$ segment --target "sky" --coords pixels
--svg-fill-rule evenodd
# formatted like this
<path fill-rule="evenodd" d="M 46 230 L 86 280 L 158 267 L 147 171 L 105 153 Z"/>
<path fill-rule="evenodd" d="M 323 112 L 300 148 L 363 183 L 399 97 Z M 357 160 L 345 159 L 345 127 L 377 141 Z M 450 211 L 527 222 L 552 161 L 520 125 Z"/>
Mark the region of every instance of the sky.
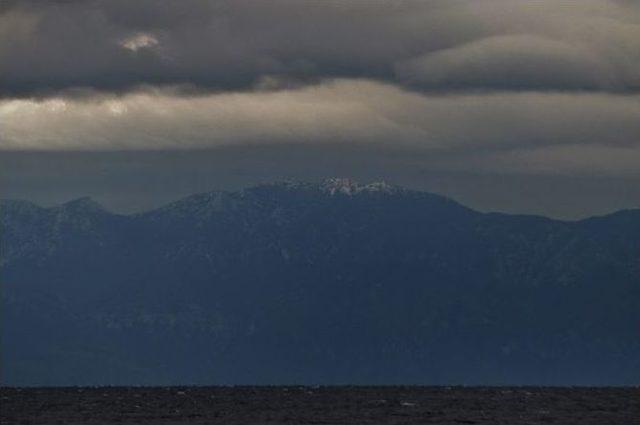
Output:
<path fill-rule="evenodd" d="M 640 206 L 640 2 L 633 0 L 474 0 L 360 1 L 48 0 L 1 0 L 0 5 L 0 197 L 29 199 L 48 206 L 88 194 L 115 211 L 130 212 L 147 209 L 195 192 L 239 187 L 283 179 L 316 180 L 335 176 L 391 183 L 442 194 L 478 210 L 545 215 L 563 219 L 577 219 Z"/>

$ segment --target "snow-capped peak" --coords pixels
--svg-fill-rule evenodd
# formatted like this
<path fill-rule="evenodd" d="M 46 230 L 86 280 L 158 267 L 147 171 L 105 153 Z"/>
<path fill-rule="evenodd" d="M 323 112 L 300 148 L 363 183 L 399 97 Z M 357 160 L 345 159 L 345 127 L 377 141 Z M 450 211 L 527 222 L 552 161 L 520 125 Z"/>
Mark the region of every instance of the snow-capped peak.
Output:
<path fill-rule="evenodd" d="M 351 196 L 363 192 L 372 192 L 391 193 L 397 190 L 397 188 L 383 181 L 366 184 L 361 184 L 349 178 L 330 178 L 322 182 L 320 186 L 321 190 L 331 195 L 340 194 Z"/>

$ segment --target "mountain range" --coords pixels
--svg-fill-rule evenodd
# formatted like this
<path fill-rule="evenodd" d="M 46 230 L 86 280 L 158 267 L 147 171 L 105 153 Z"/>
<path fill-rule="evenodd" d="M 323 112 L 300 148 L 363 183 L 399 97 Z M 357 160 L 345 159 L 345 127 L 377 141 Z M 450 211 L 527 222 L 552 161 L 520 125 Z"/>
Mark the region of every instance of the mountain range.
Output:
<path fill-rule="evenodd" d="M 114 214 L 87 197 L 47 209 L 19 199 L 0 202 L 1 352 L 0 379 L 2 385 L 130 385 L 225 384 L 635 385 L 640 384 L 640 210 L 624 210 L 605 216 L 570 222 L 535 216 L 477 212 L 445 197 L 380 183 L 362 184 L 346 179 L 331 179 L 318 183 L 287 182 L 261 185 L 234 192 L 218 191 L 194 195 L 148 212 L 129 215 Z"/>

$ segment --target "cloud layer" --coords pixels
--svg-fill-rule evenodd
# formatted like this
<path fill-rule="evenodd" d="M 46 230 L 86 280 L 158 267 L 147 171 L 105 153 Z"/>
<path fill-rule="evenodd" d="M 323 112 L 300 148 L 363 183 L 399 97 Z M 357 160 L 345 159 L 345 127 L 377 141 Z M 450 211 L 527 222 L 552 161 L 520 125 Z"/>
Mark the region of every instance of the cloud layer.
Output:
<path fill-rule="evenodd" d="M 594 93 L 569 94 L 564 93 L 499 92 L 479 94 L 428 95 L 406 91 L 391 85 L 362 80 L 347 79 L 289 90 L 214 94 L 192 97 L 177 96 L 170 91 L 140 92 L 117 97 L 67 98 L 52 98 L 45 100 L 13 100 L 0 103 L 0 118 L 5 124 L 3 131 L 3 148 L 10 150 L 129 150 L 198 149 L 226 146 L 284 144 L 353 144 L 377 146 L 413 152 L 434 166 L 460 168 L 469 167 L 498 169 L 511 172 L 640 174 L 640 142 L 640 96 Z M 430 161 L 429 156 L 437 157 L 439 161 Z"/>
<path fill-rule="evenodd" d="M 0 21 L 0 72 L 3 96 L 28 96 L 86 87 L 108 91 L 124 91 L 142 84 L 188 84 L 204 90 L 250 90 L 266 76 L 306 83 L 328 78 L 372 78 L 424 90 L 463 89 L 514 89 L 589 90 L 637 92 L 640 87 L 640 2 L 619 0 L 583 0 L 579 2 L 490 0 L 343 1 L 303 2 L 291 0 L 260 2 L 245 0 L 210 1 L 198 0 L 156 0 L 4 1 Z"/>

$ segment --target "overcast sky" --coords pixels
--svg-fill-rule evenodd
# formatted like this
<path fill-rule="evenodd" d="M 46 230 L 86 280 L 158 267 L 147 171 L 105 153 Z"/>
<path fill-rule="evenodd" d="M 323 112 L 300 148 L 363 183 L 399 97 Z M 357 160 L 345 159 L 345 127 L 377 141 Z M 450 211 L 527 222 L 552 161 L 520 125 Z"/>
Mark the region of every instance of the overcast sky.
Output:
<path fill-rule="evenodd" d="M 633 0 L 550 0 L 292 1 L 114 0 L 0 1 L 0 194 L 49 204 L 88 194 L 120 212 L 144 209 L 200 190 L 223 189 L 287 178 L 314 180 L 337 175 L 366 180 L 380 180 L 441 193 L 477 209 L 540 214 L 572 219 L 640 206 L 640 2 Z"/>

